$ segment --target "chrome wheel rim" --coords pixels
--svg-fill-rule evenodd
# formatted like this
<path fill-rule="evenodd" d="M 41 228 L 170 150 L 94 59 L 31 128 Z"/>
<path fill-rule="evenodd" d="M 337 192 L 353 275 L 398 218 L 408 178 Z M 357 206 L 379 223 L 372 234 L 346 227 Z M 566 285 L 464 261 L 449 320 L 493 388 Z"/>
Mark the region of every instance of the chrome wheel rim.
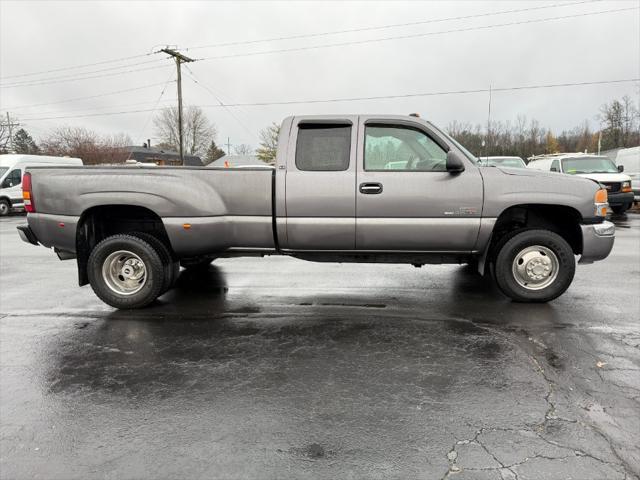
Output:
<path fill-rule="evenodd" d="M 540 290 L 545 288 L 552 284 L 556 279 L 559 272 L 559 262 L 557 257 L 553 251 L 546 247 L 538 245 L 534 245 L 521 250 L 515 257 L 513 261 L 512 268 L 513 277 L 520 286 L 528 290 Z"/>
<path fill-rule="evenodd" d="M 102 272 L 103 279 L 109 289 L 118 294 L 127 296 L 135 294 L 143 288 L 147 280 L 147 275 L 146 266 L 140 257 L 131 251 L 124 250 L 120 250 L 110 254 L 103 263 Z"/>
<path fill-rule="evenodd" d="M 9 207 L 6 203 L 2 202 L 0 202 L 0 215 L 7 215 L 9 211 Z"/>

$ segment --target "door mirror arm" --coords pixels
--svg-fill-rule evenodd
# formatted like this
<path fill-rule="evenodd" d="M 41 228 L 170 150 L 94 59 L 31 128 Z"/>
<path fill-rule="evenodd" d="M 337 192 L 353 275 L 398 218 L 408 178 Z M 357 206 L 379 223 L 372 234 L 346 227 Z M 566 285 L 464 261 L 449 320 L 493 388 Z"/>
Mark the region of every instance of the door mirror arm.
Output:
<path fill-rule="evenodd" d="M 458 174 L 464 171 L 465 169 L 464 163 L 462 159 L 460 154 L 452 149 L 447 152 L 446 163 L 446 169 L 449 173 L 454 174 Z"/>

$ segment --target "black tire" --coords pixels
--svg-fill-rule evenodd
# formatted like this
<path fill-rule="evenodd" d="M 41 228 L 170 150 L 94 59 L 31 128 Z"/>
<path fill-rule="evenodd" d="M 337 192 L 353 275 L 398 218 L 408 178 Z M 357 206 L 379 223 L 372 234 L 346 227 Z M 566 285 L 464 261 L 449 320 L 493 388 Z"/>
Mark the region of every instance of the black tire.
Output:
<path fill-rule="evenodd" d="M 144 232 L 135 232 L 131 234 L 149 243 L 159 254 L 165 268 L 165 275 L 161 295 L 173 287 L 179 274 L 180 267 L 179 262 L 174 260 L 167 246 L 159 239 L 150 233 Z"/>
<path fill-rule="evenodd" d="M 500 290 L 514 301 L 521 302 L 548 302 L 563 294 L 571 284 L 575 273 L 575 256 L 570 246 L 560 235 L 547 230 L 531 229 L 515 231 L 505 236 L 499 243 L 496 249 L 494 272 L 496 282 Z M 540 246 L 555 254 L 555 260 L 542 249 L 536 253 L 534 248 L 532 254 L 546 261 L 543 257 L 548 257 L 551 265 L 549 273 L 544 275 L 556 277 L 548 285 L 540 284 L 538 289 L 531 289 L 537 287 L 533 280 L 530 287 L 523 286 L 518 280 L 513 268 L 517 270 L 516 257 L 528 248 L 528 247 Z M 551 267 L 556 263 L 556 268 Z"/>
<path fill-rule="evenodd" d="M 614 214 L 620 215 L 630 208 L 630 204 L 622 204 L 624 205 L 612 206 L 611 208 Z"/>
<path fill-rule="evenodd" d="M 93 248 L 88 260 L 87 269 L 90 285 L 98 297 L 107 304 L 118 309 L 132 309 L 145 307 L 155 300 L 160 294 L 165 280 L 165 269 L 160 255 L 150 243 L 133 235 L 120 234 L 106 238 Z M 121 250 L 130 252 L 139 257 L 145 268 L 145 281 L 140 290 L 126 295 L 118 293 L 111 288 L 105 279 L 102 269 L 109 256 Z"/>
<path fill-rule="evenodd" d="M 5 199 L 0 199 L 0 217 L 8 216 L 11 210 L 11 205 L 9 201 Z"/>

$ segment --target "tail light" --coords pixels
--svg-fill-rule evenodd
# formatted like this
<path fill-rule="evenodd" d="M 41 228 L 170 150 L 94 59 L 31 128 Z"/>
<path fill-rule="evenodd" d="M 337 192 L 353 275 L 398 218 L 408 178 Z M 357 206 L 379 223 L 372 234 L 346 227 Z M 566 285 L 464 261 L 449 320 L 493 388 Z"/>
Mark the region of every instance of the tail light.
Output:
<path fill-rule="evenodd" d="M 33 193 L 32 189 L 31 174 L 27 172 L 23 176 L 22 183 L 23 197 L 25 210 L 29 213 L 35 213 L 35 207 Z"/>

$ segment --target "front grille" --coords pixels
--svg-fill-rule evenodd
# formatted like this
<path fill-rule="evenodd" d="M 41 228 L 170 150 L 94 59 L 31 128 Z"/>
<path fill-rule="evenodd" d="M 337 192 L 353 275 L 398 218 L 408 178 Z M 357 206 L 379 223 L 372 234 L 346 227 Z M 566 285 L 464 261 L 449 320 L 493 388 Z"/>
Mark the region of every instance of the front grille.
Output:
<path fill-rule="evenodd" d="M 606 188 L 609 193 L 615 193 L 620 191 L 621 187 L 621 186 L 620 182 L 603 182 Z"/>

